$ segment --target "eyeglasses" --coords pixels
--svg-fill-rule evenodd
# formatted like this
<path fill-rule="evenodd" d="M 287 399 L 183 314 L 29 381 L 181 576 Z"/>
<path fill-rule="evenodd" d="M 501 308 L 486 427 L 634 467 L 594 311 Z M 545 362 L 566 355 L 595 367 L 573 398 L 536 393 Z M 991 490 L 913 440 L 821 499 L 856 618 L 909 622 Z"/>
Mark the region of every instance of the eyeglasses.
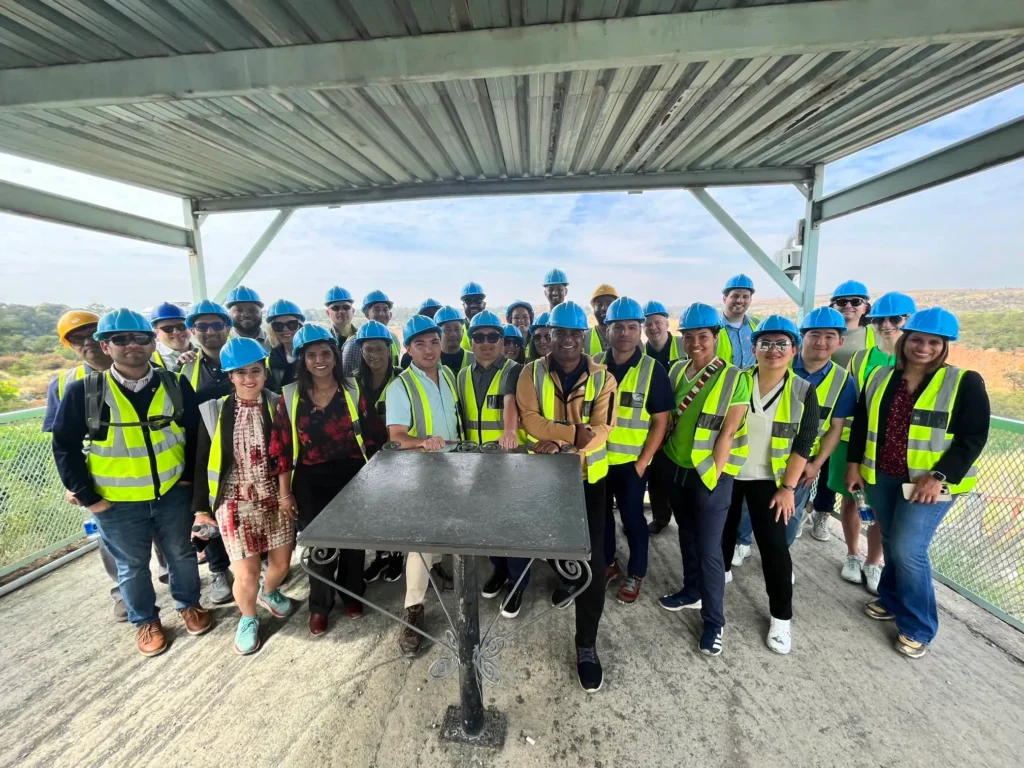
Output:
<path fill-rule="evenodd" d="M 834 306 L 841 307 L 849 306 L 854 308 L 859 307 L 866 303 L 862 298 L 838 298 L 832 302 Z"/>
<path fill-rule="evenodd" d="M 361 351 L 364 357 L 382 357 L 390 354 L 390 350 L 387 348 L 382 349 L 364 346 Z"/>
<path fill-rule="evenodd" d="M 75 336 L 67 336 L 65 340 L 74 347 L 82 346 L 91 340 L 94 340 L 92 333 L 88 334 L 83 334 Z"/>
<path fill-rule="evenodd" d="M 773 341 L 763 339 L 758 341 L 756 346 L 758 351 L 767 352 L 774 348 L 780 352 L 785 352 L 792 346 L 792 342 L 788 339 L 784 339 Z"/>
<path fill-rule="evenodd" d="M 892 325 L 896 327 L 900 327 L 906 319 L 907 315 L 901 315 L 899 316 L 884 316 L 871 318 L 872 324 L 881 326 L 887 321 Z"/>
<path fill-rule="evenodd" d="M 338 313 L 345 311 L 350 311 L 354 308 L 352 304 L 342 303 L 337 304 L 333 304 L 328 307 L 329 310 L 333 312 Z"/>
<path fill-rule="evenodd" d="M 219 332 L 224 330 L 228 327 L 226 323 L 221 321 L 215 321 L 213 322 L 198 322 L 194 324 L 193 328 L 200 332 L 214 331 Z"/>
<path fill-rule="evenodd" d="M 126 347 L 130 345 L 146 346 L 153 341 L 153 335 L 145 333 L 127 333 L 108 337 L 106 341 L 118 347 Z"/>
<path fill-rule="evenodd" d="M 471 337 L 473 342 L 478 343 L 488 343 L 493 344 L 502 339 L 502 334 L 495 332 L 489 333 L 474 333 Z"/>
<path fill-rule="evenodd" d="M 186 325 L 183 321 L 182 323 L 177 323 L 165 325 L 156 328 L 157 331 L 163 332 L 168 334 L 184 332 L 188 329 Z"/>
<path fill-rule="evenodd" d="M 274 331 L 279 332 L 286 330 L 295 331 L 303 324 L 299 321 L 295 320 L 290 320 L 288 321 L 272 321 L 271 326 Z"/>

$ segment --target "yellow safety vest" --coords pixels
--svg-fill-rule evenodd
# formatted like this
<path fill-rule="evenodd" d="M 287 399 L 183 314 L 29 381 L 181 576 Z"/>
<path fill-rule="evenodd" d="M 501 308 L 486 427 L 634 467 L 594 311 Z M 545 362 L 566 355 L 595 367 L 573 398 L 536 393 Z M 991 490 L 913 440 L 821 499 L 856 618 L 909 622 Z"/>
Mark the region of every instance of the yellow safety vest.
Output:
<path fill-rule="evenodd" d="M 870 373 L 868 369 L 868 362 L 870 355 L 870 347 L 856 352 L 848 364 L 848 370 L 853 378 L 858 398 L 863 391 Z M 852 416 L 846 419 L 841 439 L 846 442 L 849 442 L 851 424 L 852 426 Z"/>
<path fill-rule="evenodd" d="M 603 340 L 597 327 L 588 329 L 585 340 L 585 354 L 592 357 L 606 350 L 607 348 L 607 342 Z"/>
<path fill-rule="evenodd" d="M 910 479 L 929 474 L 952 443 L 952 435 L 948 431 L 949 422 L 964 371 L 951 365 L 938 370 L 914 404 L 909 431 L 907 462 Z M 867 437 L 864 454 L 860 467 L 861 477 L 869 484 L 876 483 L 876 470 L 879 457 L 878 441 L 881 399 L 896 369 L 889 367 L 880 367 L 871 373 L 865 392 L 868 415 Z M 956 494 L 968 492 L 977 484 L 977 464 L 974 464 L 959 484 L 948 484 L 950 493 Z"/>
<path fill-rule="evenodd" d="M 750 375 L 728 362 L 726 367 L 719 372 L 698 418 L 695 432 L 691 460 L 701 480 L 709 490 L 714 490 L 718 481 L 713 451 L 726 417 L 741 376 Z M 729 456 L 723 470 L 725 474 L 736 476 L 749 455 L 748 432 L 745 417 L 733 440 Z M 672 365 L 669 374 L 677 407 L 688 392 L 684 387 L 686 381 L 685 370 L 690 362 L 681 360 Z"/>
<path fill-rule="evenodd" d="M 471 339 L 466 327 L 464 327 L 462 337 L 460 343 L 461 348 L 467 351 L 467 352 L 471 352 Z"/>
<path fill-rule="evenodd" d="M 541 359 L 528 364 L 522 375 L 532 375 L 542 415 L 550 421 L 556 421 L 555 410 L 555 383 Z M 597 448 L 584 453 L 588 483 L 596 483 L 608 474 L 608 462 L 607 445 L 603 444 Z M 588 376 L 586 384 L 582 409 L 582 423 L 588 424 L 594 401 L 602 390 L 609 374 L 605 368 Z"/>
<path fill-rule="evenodd" d="M 718 333 L 716 355 L 732 365 L 733 363 L 733 348 L 730 336 L 723 326 Z M 756 318 L 750 317 L 746 317 L 747 323 L 752 331 L 756 329 L 758 322 Z"/>
<path fill-rule="evenodd" d="M 465 425 L 466 439 L 481 444 L 497 441 L 504 434 L 504 397 L 501 393 L 507 388 L 508 379 L 515 369 L 516 363 L 506 358 L 488 386 L 482 410 L 478 408 L 471 367 L 465 367 L 460 370 L 456 380 L 457 384 L 458 400 L 462 405 Z M 520 429 L 516 432 L 520 445 L 526 445 L 526 436 L 524 430 Z"/>
<path fill-rule="evenodd" d="M 201 363 L 203 354 L 201 351 L 197 353 L 196 359 L 182 367 L 178 372 L 181 377 L 188 380 L 194 392 L 198 391 L 198 387 L 201 373 Z"/>
<path fill-rule="evenodd" d="M 812 458 L 817 455 L 820 449 L 821 440 L 831 425 L 832 414 L 838 398 L 850 375 L 848 371 L 831 362 L 831 370 L 817 386 L 816 391 L 819 407 L 819 427 L 812 451 Z M 848 437 L 849 429 L 849 420 L 847 420 L 842 433 L 844 437 Z"/>
<path fill-rule="evenodd" d="M 214 511 L 223 465 L 221 425 L 224 404 L 231 395 L 223 398 L 202 403 L 199 407 L 203 422 L 207 431 L 211 436 L 211 444 L 207 468 L 210 511 Z M 273 420 L 273 411 L 279 398 L 277 394 L 264 390 L 263 404 L 269 418 Z"/>
<path fill-rule="evenodd" d="M 779 398 L 771 429 L 770 458 L 772 469 L 777 485 L 781 485 L 803 415 L 805 400 L 811 385 L 805 380 L 791 373 L 787 378 Z"/>
<path fill-rule="evenodd" d="M 397 334 L 389 329 L 392 339 L 391 347 L 392 359 L 392 366 L 397 368 L 400 364 L 401 356 L 401 346 Z"/>
<path fill-rule="evenodd" d="M 412 424 L 407 432 L 412 437 L 430 438 L 433 434 L 433 417 L 427 395 L 422 384 L 411 368 L 406 368 L 397 377 L 404 387 L 411 403 Z M 459 403 L 458 388 L 452 375 L 444 365 L 438 365 L 438 371 L 450 388 L 458 409 Z M 461 424 L 457 425 L 460 439 L 462 435 Z"/>
<path fill-rule="evenodd" d="M 104 402 L 111 411 L 105 439 L 90 441 L 87 453 L 87 464 L 98 494 L 109 502 L 137 502 L 154 500 L 166 494 L 179 480 L 185 466 L 185 430 L 173 421 L 166 421 L 166 426 L 159 428 L 139 425 L 140 419 L 132 404 L 123 393 L 110 372 L 102 373 L 105 379 Z M 145 418 L 150 422 L 173 416 L 173 405 L 162 383 L 158 385 Z"/>
<path fill-rule="evenodd" d="M 91 369 L 87 372 L 85 363 L 83 363 L 58 374 L 57 391 L 58 402 L 63 399 L 67 384 L 71 381 L 76 381 L 84 378 Z"/>
<path fill-rule="evenodd" d="M 676 336 L 674 337 L 670 335 L 668 342 L 667 342 L 670 346 L 668 361 L 671 368 L 671 364 L 679 360 L 686 360 L 687 356 L 684 349 L 682 337 Z"/>
<path fill-rule="evenodd" d="M 865 349 L 869 349 L 877 345 L 875 334 L 873 326 L 870 322 L 865 328 Z"/>
<path fill-rule="evenodd" d="M 358 407 L 360 392 L 358 384 L 354 378 L 346 377 L 342 389 L 350 416 L 357 444 L 365 462 L 368 458 L 361 431 Z M 298 461 L 300 450 L 297 428 L 297 411 L 300 392 L 298 382 L 294 382 L 283 387 L 281 395 L 284 399 L 286 411 L 291 425 L 293 474 Z"/>
<path fill-rule="evenodd" d="M 618 399 L 616 424 L 611 431 L 607 443 L 609 465 L 624 464 L 637 461 L 645 444 L 650 427 L 650 415 L 646 409 L 654 367 L 659 364 L 652 357 L 642 354 L 639 362 L 628 371 L 618 386 Z M 603 352 L 593 358 L 596 363 L 605 364 L 605 359 L 609 353 Z"/>

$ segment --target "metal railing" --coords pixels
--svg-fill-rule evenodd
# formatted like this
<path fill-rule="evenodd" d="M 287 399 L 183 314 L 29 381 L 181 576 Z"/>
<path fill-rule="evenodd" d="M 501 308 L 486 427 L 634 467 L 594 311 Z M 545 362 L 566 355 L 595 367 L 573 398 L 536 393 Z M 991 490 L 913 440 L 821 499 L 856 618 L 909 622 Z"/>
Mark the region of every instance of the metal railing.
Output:
<path fill-rule="evenodd" d="M 974 491 L 959 498 L 939 528 L 932 545 L 931 556 L 935 577 L 1024 632 L 1024 422 L 993 416 L 989 441 L 979 463 L 979 481 Z M 83 510 L 65 503 L 63 489 L 52 460 L 49 435 L 41 432 L 43 408 L 0 414 L 0 577 L 83 537 Z"/>

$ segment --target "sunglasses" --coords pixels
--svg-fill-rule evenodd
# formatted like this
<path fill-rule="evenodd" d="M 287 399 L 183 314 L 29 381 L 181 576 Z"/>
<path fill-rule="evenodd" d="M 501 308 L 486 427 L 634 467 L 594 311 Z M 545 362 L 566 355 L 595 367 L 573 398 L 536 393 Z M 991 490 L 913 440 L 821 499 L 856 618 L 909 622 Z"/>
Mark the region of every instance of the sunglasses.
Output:
<path fill-rule="evenodd" d="M 784 352 L 792 346 L 792 342 L 787 339 L 773 341 L 765 340 L 759 340 L 756 346 L 759 351 L 766 352 L 770 351 L 773 348 L 780 352 Z"/>
<path fill-rule="evenodd" d="M 900 327 L 906 319 L 907 315 L 901 315 L 899 316 L 884 316 L 871 318 L 872 324 L 881 326 L 887 320 L 892 325 L 896 327 Z"/>
<path fill-rule="evenodd" d="M 168 334 L 184 332 L 188 329 L 186 325 L 183 321 L 182 323 L 178 323 L 166 325 L 156 328 L 157 331 L 163 332 Z"/>
<path fill-rule="evenodd" d="M 198 322 L 194 324 L 193 328 L 200 332 L 214 331 L 217 332 L 225 330 L 228 327 L 226 323 L 221 321 L 215 321 L 213 322 Z"/>
<path fill-rule="evenodd" d="M 354 308 L 352 304 L 333 304 L 328 307 L 331 312 L 339 313 L 343 311 L 350 311 Z"/>
<path fill-rule="evenodd" d="M 290 320 L 288 321 L 273 321 L 271 324 L 272 329 L 277 332 L 286 331 L 284 330 L 295 331 L 302 326 L 302 322 L 295 320 Z"/>
<path fill-rule="evenodd" d="M 67 336 L 65 340 L 74 347 L 82 346 L 92 339 L 93 341 L 93 334 L 81 334 L 83 335 L 71 336 Z"/>
<path fill-rule="evenodd" d="M 112 336 L 106 339 L 107 342 L 119 347 L 126 347 L 130 345 L 146 346 L 153 341 L 153 335 L 145 333 L 130 333 Z"/>
<path fill-rule="evenodd" d="M 839 307 L 844 307 L 848 306 L 856 308 L 861 306 L 867 302 L 860 298 L 852 298 L 848 299 L 844 298 L 840 298 L 833 301 L 833 305 Z"/>
<path fill-rule="evenodd" d="M 474 333 L 471 337 L 473 342 L 480 343 L 489 343 L 493 344 L 502 339 L 502 334 L 495 332 L 489 333 Z"/>
<path fill-rule="evenodd" d="M 505 346 L 523 346 L 523 340 L 513 338 L 509 338 L 504 341 Z"/>

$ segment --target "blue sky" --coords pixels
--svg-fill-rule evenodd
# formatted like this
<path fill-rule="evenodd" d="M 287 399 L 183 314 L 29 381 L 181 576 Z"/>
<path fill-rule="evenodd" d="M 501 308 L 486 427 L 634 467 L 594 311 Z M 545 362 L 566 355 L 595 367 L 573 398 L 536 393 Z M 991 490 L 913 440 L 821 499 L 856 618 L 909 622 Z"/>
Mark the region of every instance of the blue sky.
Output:
<path fill-rule="evenodd" d="M 359 296 L 380 287 L 399 305 L 414 306 L 429 294 L 443 302 L 456 302 L 459 288 L 468 279 L 483 283 L 494 306 L 519 298 L 543 303 L 540 281 L 546 270 L 557 265 L 571 277 L 570 297 L 586 300 L 597 283 L 610 282 L 622 293 L 676 305 L 715 298 L 725 278 L 742 270 L 754 278 L 760 298 L 784 295 L 686 191 L 448 200 L 298 211 L 245 280 L 268 301 L 284 296 L 305 306 L 319 305 L 325 287 L 340 283 Z M 823 225 L 817 290 L 823 292 L 851 276 L 865 281 L 874 294 L 899 289 L 1024 287 L 1024 161 L 1017 162 Z M 185 252 L 0 214 L 3 243 L 0 301 L 23 303 L 52 302 L 143 307 L 165 300 L 189 300 L 190 290 Z M 833 191 L 1024 114 L 1024 86 L 1020 86 L 826 167 L 826 191 Z M 0 154 L 0 178 L 180 225 L 182 204 L 175 198 Z M 714 189 L 712 194 L 770 255 L 783 246 L 803 213 L 803 200 L 793 187 Z M 273 214 L 212 215 L 202 228 L 210 293 L 216 292 Z"/>

